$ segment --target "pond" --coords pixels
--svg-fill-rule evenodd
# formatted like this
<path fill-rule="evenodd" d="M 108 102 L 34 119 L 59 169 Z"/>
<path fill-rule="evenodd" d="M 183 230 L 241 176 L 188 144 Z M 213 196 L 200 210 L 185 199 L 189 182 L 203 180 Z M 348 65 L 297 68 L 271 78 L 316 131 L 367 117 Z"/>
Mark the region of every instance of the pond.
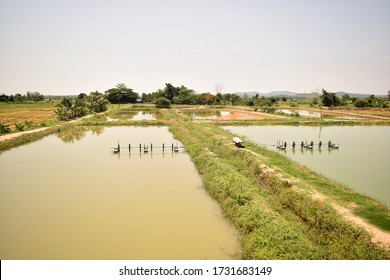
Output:
<path fill-rule="evenodd" d="M 110 122 L 113 122 L 121 120 L 137 121 L 146 120 L 156 120 L 156 119 L 153 114 L 153 113 L 146 111 L 128 111 L 123 113 L 113 114 L 111 118 L 110 116 L 106 117 L 106 120 Z"/>
<path fill-rule="evenodd" d="M 194 120 L 200 120 L 217 119 L 223 117 L 229 116 L 232 113 L 229 111 L 217 111 L 207 110 L 203 111 L 199 110 L 200 111 L 183 111 L 184 113 L 188 115 Z"/>
<path fill-rule="evenodd" d="M 281 109 L 276 109 L 275 112 L 280 113 L 282 113 L 290 115 L 296 114 L 300 116 L 316 118 L 320 118 L 321 116 L 321 114 L 317 112 L 314 112 L 306 110 L 300 110 L 302 109 L 297 110 Z"/>
<path fill-rule="evenodd" d="M 328 177 L 339 181 L 361 193 L 377 199 L 390 207 L 390 174 L 389 170 L 390 162 L 390 126 L 334 126 L 330 127 L 288 126 L 250 126 L 242 127 L 231 126 L 225 128 L 234 133 L 244 136 L 253 142 L 284 154 L 295 161 L 308 167 Z M 301 141 L 308 142 L 314 141 L 313 149 L 301 149 L 300 145 Z M 276 145 L 278 141 L 287 143 L 287 148 L 283 150 L 276 149 Z M 329 149 L 326 144 L 329 141 L 339 145 L 339 149 Z M 319 149 L 319 141 L 322 141 L 324 145 Z M 293 150 L 292 145 L 293 140 L 297 145 Z"/>
<path fill-rule="evenodd" d="M 351 120 L 361 120 L 365 118 L 351 116 L 347 116 L 335 115 L 317 112 L 316 111 L 312 111 L 299 109 L 293 110 L 295 109 L 276 109 L 275 112 L 289 115 L 300 116 L 314 118 L 323 118 L 332 119 Z"/>
<path fill-rule="evenodd" d="M 141 111 L 137 112 L 137 114 L 133 116 L 130 120 L 153 120 L 157 119 L 153 116 L 153 114 L 149 112 L 148 112 Z"/>
<path fill-rule="evenodd" d="M 233 259 L 240 258 L 240 247 L 237 231 L 224 218 L 217 203 L 204 190 L 201 179 L 194 165 L 186 153 L 181 151 L 177 153 L 168 150 L 157 149 L 162 143 L 180 145 L 169 132 L 167 127 L 117 127 L 105 128 L 99 127 L 88 130 L 83 127 L 76 127 L 75 130 L 61 132 L 56 135 L 51 135 L 31 144 L 15 148 L 0 155 L 0 174 L 1 178 L 0 197 L 0 259 Z M 121 146 L 151 143 L 157 147 L 147 153 L 136 150 L 121 149 L 120 153 L 114 154 L 111 148 L 117 145 L 119 140 Z"/>

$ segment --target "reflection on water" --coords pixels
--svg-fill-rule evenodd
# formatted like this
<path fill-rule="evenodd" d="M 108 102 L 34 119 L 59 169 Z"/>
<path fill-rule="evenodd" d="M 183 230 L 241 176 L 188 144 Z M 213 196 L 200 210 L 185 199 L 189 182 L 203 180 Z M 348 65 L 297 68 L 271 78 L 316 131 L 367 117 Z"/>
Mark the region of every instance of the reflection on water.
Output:
<path fill-rule="evenodd" d="M 316 118 L 320 118 L 321 116 L 321 114 L 317 112 L 314 112 L 306 110 L 300 110 L 302 109 L 297 110 L 281 109 L 276 109 L 275 112 L 282 113 L 290 115 L 296 114 L 298 116 L 311 117 Z"/>
<path fill-rule="evenodd" d="M 236 230 L 222 217 L 219 206 L 203 189 L 201 180 L 187 153 L 156 152 L 138 155 L 128 154 L 114 154 L 110 148 L 119 142 L 124 145 L 128 143 L 177 143 L 166 127 L 141 128 L 129 127 L 116 127 L 92 131 L 88 129 L 74 132 L 76 137 L 72 138 L 66 134 L 51 135 L 29 145 L 16 148 L 4 153 L 0 157 L 0 228 L 0 259 L 232 259 L 241 257 Z"/>
<path fill-rule="evenodd" d="M 313 111 L 299 109 L 297 110 L 291 109 L 293 110 L 287 109 L 276 109 L 275 112 L 290 115 L 300 116 L 316 118 L 321 118 L 321 116 L 324 118 L 340 119 L 347 120 L 360 120 L 365 118 L 350 116 L 342 116 L 325 114 L 317 112 L 313 112 Z"/>
<path fill-rule="evenodd" d="M 133 116 L 130 120 L 155 120 L 155 119 L 152 113 L 148 112 L 140 111 L 141 112 L 137 112 L 137 114 Z"/>
<path fill-rule="evenodd" d="M 390 190 L 389 186 L 390 178 L 390 173 L 388 169 L 390 165 L 390 147 L 389 143 L 390 135 L 390 126 L 352 126 L 316 127 L 272 126 L 248 126 L 246 127 L 227 127 L 227 129 L 236 134 L 245 136 L 259 145 L 263 145 L 272 150 L 279 151 L 294 160 L 326 176 L 337 180 L 356 190 L 361 193 L 371 196 L 390 206 Z M 302 150 L 299 145 L 302 141 L 315 142 L 313 149 L 303 148 Z M 288 143 L 286 150 L 277 150 L 276 145 L 278 140 L 282 140 Z M 326 145 L 329 140 L 340 145 L 340 149 L 329 149 Z M 294 140 L 298 144 L 294 149 L 291 147 Z M 322 141 L 324 145 L 319 149 L 318 141 Z"/>
<path fill-rule="evenodd" d="M 189 115 L 192 119 L 196 120 L 197 119 L 201 120 L 204 119 L 215 119 L 221 117 L 228 116 L 232 113 L 229 111 L 223 111 L 217 110 L 219 111 L 214 111 L 210 110 L 204 111 L 198 110 L 200 111 L 184 111 L 185 114 Z"/>
<path fill-rule="evenodd" d="M 97 136 L 104 132 L 104 127 L 100 126 L 92 126 L 88 127 L 80 126 L 74 126 L 63 129 L 56 134 L 56 136 L 64 142 L 67 143 L 77 141 L 79 141 L 86 136 L 89 130 L 92 134 Z"/>
<path fill-rule="evenodd" d="M 156 120 L 156 119 L 152 113 L 148 111 L 140 111 L 128 110 L 125 109 L 121 111 L 116 113 L 111 114 L 107 117 L 106 118 L 107 121 L 112 122 L 118 121 L 120 120 L 124 120 L 128 121 L 128 120 L 132 121 L 149 120 Z"/>

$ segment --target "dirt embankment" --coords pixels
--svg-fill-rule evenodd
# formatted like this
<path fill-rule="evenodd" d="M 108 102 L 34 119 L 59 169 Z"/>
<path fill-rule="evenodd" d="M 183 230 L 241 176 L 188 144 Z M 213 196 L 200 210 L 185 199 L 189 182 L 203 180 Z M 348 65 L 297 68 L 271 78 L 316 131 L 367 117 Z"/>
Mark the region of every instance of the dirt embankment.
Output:
<path fill-rule="evenodd" d="M 13 139 L 21 136 L 27 134 L 35 133 L 38 132 L 43 131 L 49 128 L 50 127 L 42 127 L 44 128 L 40 128 L 32 130 L 19 132 L 7 134 L 0 136 L 0 142 L 1 142 Z"/>
<path fill-rule="evenodd" d="M 13 139 L 21 136 L 26 134 L 30 134 L 40 132 L 48 129 L 51 127 L 42 127 L 44 128 L 39 128 L 31 130 L 24 131 L 2 135 L 0 137 L 0 142 L 1 142 Z M 92 117 L 94 115 L 88 115 L 77 119 L 66 122 L 66 124 L 74 123 L 79 121 L 83 119 Z"/>

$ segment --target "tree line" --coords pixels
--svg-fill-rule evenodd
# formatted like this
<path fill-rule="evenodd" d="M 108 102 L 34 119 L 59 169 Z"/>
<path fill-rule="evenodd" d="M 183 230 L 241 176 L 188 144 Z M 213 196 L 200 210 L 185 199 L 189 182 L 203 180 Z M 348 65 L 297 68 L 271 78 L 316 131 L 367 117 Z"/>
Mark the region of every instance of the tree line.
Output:
<path fill-rule="evenodd" d="M 320 96 L 321 100 L 323 106 L 331 107 L 342 106 L 353 106 L 359 108 L 365 108 L 369 107 L 376 108 L 388 108 L 389 104 L 385 98 L 378 98 L 373 95 L 368 96 L 370 97 L 364 98 L 351 97 L 347 94 L 345 94 L 340 98 L 335 94 L 337 93 L 328 92 L 322 88 L 322 95 Z M 390 100 L 390 92 L 389 90 L 388 100 Z"/>
<path fill-rule="evenodd" d="M 59 120 L 67 121 L 73 119 L 87 115 L 89 113 L 97 113 L 106 111 L 107 109 L 108 102 L 106 98 L 102 93 L 97 91 L 91 92 L 88 96 L 84 93 L 78 94 L 77 98 L 71 99 L 73 98 L 64 97 L 58 105 L 57 103 L 55 112 Z"/>
<path fill-rule="evenodd" d="M 179 86 L 175 86 L 170 83 L 166 83 L 165 87 L 154 92 L 139 94 L 132 89 L 127 87 L 124 83 L 118 83 L 116 87 L 106 90 L 104 94 L 97 91 L 93 92 L 93 97 L 88 97 L 86 93 L 81 93 L 75 100 L 68 97 L 64 97 L 61 103 L 64 110 L 60 109 L 60 118 L 64 119 L 81 116 L 86 112 L 91 112 L 95 110 L 89 105 L 84 106 L 82 100 L 88 104 L 88 99 L 100 97 L 100 102 L 107 101 L 112 104 L 141 103 L 152 103 L 161 108 L 168 107 L 172 104 L 203 105 L 239 105 L 252 106 L 260 108 L 264 111 L 273 111 L 269 108 L 281 101 L 293 100 L 295 97 L 266 97 L 256 94 L 255 96 L 239 95 L 232 93 L 223 94 L 219 92 L 214 95 L 210 93 L 198 93 L 190 89 L 183 85 Z M 349 106 L 361 108 L 372 107 L 387 108 L 389 105 L 385 98 L 378 98 L 373 95 L 366 98 L 349 97 L 348 93 L 339 98 L 335 93 L 327 91 L 323 89 L 321 95 L 308 99 L 310 105 L 314 106 L 320 105 L 329 107 L 344 106 Z M 38 92 L 32 92 L 28 91 L 25 95 L 17 94 L 9 96 L 4 94 L 0 94 L 0 102 L 9 102 L 44 101 L 44 96 Z M 74 109 L 73 112 L 70 108 L 84 108 L 82 109 Z M 390 90 L 388 93 L 388 100 L 390 100 Z M 65 109 L 68 113 L 62 113 Z"/>
<path fill-rule="evenodd" d="M 35 102 L 42 101 L 44 100 L 44 96 L 40 93 L 36 91 L 34 92 L 27 91 L 26 94 L 23 95 L 18 93 L 14 95 L 12 95 L 0 94 L 0 102 L 14 102 L 19 103 L 32 101 Z"/>

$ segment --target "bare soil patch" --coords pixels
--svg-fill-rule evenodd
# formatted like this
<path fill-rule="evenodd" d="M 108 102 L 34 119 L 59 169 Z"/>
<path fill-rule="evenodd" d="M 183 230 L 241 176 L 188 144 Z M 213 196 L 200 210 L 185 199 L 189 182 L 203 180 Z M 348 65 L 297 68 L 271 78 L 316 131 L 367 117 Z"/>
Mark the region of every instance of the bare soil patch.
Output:
<path fill-rule="evenodd" d="M 285 117 L 272 114 L 257 112 L 243 111 L 239 110 L 236 110 L 232 111 L 228 111 L 231 112 L 229 115 L 216 117 L 210 118 L 209 119 L 226 121 L 235 120 L 247 120 L 268 119 L 281 119 L 285 118 Z"/>

